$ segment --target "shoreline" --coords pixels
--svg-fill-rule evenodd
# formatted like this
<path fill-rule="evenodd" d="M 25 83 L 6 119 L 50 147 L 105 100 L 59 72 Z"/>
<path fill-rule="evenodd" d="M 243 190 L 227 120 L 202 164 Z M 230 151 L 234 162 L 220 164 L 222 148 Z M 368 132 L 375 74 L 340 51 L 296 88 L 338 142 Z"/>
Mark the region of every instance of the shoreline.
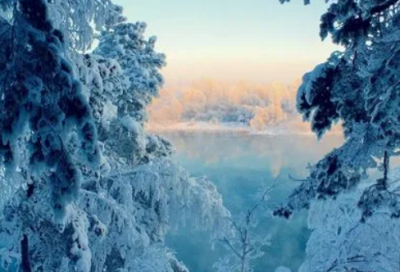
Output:
<path fill-rule="evenodd" d="M 287 135 L 316 136 L 313 132 L 303 125 L 300 129 L 298 125 L 291 128 L 290 124 L 291 122 L 275 125 L 262 130 L 257 130 L 245 125 L 235 123 L 213 124 L 202 122 L 198 122 L 194 123 L 190 122 L 180 122 L 178 123 L 163 125 L 151 123 L 146 125 L 146 131 L 153 133 L 173 133 L 196 134 L 229 134 L 253 136 L 260 135 L 272 136 Z M 336 127 L 328 132 L 327 135 L 338 136 L 343 135 L 341 130 Z"/>

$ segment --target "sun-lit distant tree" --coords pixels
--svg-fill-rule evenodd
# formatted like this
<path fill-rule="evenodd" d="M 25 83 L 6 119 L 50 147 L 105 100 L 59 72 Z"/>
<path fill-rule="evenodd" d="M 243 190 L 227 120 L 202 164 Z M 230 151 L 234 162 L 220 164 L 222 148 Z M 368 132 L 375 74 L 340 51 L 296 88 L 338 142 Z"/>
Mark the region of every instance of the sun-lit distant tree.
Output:
<path fill-rule="evenodd" d="M 207 104 L 207 99 L 206 95 L 202 92 L 196 89 L 192 88 L 191 88 L 187 90 L 182 94 L 182 101 L 184 101 L 184 105 L 188 107 L 187 111 L 194 111 L 194 112 L 198 111 L 202 108 L 204 108 Z"/>
<path fill-rule="evenodd" d="M 177 120 L 181 120 L 181 118 L 184 112 L 184 107 L 181 101 L 176 97 L 175 90 L 167 88 L 163 88 L 160 92 L 159 97 L 153 100 L 148 110 L 149 116 L 149 120 L 152 125 L 156 123 L 165 125 L 170 123 L 177 122 Z"/>
<path fill-rule="evenodd" d="M 228 123 L 248 126 L 256 130 L 264 130 L 269 127 L 279 124 L 290 119 L 295 119 L 295 88 L 290 88 L 283 84 L 258 85 L 243 82 L 236 84 L 225 84 L 209 80 L 205 80 L 193 84 L 186 88 L 167 90 L 162 91 L 160 97 L 155 100 L 150 108 L 150 123 L 195 122 L 217 123 L 222 125 Z"/>

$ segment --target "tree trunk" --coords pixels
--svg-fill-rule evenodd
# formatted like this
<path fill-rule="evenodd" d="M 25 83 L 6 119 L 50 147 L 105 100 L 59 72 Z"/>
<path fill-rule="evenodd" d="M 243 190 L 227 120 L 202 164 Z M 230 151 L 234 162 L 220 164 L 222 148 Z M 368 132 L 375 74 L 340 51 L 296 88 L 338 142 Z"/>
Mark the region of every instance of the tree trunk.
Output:
<path fill-rule="evenodd" d="M 30 267 L 29 252 L 29 246 L 28 237 L 25 233 L 21 241 L 21 260 L 22 258 L 21 265 L 21 271 L 24 272 L 32 272 L 31 265 Z"/>
<path fill-rule="evenodd" d="M 384 154 L 384 158 L 383 165 L 384 169 L 383 178 L 383 184 L 382 184 L 384 189 L 386 189 L 388 185 L 388 180 L 389 164 L 389 156 L 387 151 L 385 151 Z"/>

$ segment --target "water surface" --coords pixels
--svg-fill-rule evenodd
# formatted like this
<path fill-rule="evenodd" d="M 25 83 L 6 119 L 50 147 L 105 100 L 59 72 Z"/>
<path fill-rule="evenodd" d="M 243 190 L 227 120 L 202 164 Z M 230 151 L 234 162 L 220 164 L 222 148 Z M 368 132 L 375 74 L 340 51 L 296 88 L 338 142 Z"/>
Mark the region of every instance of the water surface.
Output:
<path fill-rule="evenodd" d="M 273 205 L 284 202 L 291 190 L 296 186 L 296 182 L 290 179 L 288 175 L 298 178 L 307 177 L 307 164 L 317 162 L 325 154 L 333 148 L 340 145 L 343 141 L 341 137 L 333 135 L 325 137 L 322 141 L 317 141 L 316 137 L 311 135 L 255 135 L 227 133 L 201 133 L 169 132 L 162 135 L 172 142 L 176 150 L 175 159 L 194 175 L 207 176 L 214 182 L 224 199 L 224 203 L 234 215 L 244 211 L 256 201 L 260 190 L 272 184 L 277 176 L 276 182 L 283 183 L 271 195 L 270 204 Z M 256 231 L 263 235 L 271 234 L 272 245 L 265 248 L 265 255 L 255 263 L 255 272 L 272 272 L 277 266 L 284 265 L 296 271 L 304 257 L 305 245 L 309 235 L 306 223 L 306 213 L 300 213 L 289 221 L 270 217 L 266 214 L 261 216 L 260 221 Z M 212 251 L 204 233 L 195 233 L 188 228 L 167 238 L 167 244 L 175 249 L 179 259 L 183 261 L 193 272 L 211 272 L 213 263 L 224 254 L 224 250 L 218 247 Z"/>

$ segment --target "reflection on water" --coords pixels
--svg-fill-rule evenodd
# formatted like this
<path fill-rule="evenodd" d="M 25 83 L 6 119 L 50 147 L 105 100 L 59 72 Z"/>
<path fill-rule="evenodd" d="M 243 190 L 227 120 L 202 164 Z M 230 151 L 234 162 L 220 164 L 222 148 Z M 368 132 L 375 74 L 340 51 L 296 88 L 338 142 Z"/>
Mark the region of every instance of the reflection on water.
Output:
<path fill-rule="evenodd" d="M 245 211 L 256 199 L 257 192 L 269 185 L 278 175 L 278 181 L 284 183 L 273 192 L 270 202 L 276 204 L 282 202 L 296 185 L 295 181 L 290 181 L 289 175 L 300 178 L 307 176 L 307 165 L 315 162 L 333 148 L 340 145 L 343 140 L 340 136 L 327 136 L 321 141 L 317 141 L 314 135 L 243 135 L 233 134 L 181 133 L 170 133 L 162 135 L 172 142 L 177 151 L 176 160 L 195 175 L 206 175 L 215 183 L 223 196 L 226 206 L 235 214 Z M 268 272 L 283 264 L 296 271 L 304 256 L 304 248 L 309 234 L 306 227 L 306 213 L 295 216 L 291 221 L 267 217 L 261 218 L 257 231 L 263 234 L 272 234 L 272 245 L 266 248 L 265 254 L 256 264 L 255 272 Z M 212 272 L 212 264 L 223 254 L 222 249 L 211 250 L 203 234 L 199 233 L 194 233 L 187 229 L 168 238 L 167 243 L 176 250 L 178 257 L 188 265 L 192 272 Z"/>

